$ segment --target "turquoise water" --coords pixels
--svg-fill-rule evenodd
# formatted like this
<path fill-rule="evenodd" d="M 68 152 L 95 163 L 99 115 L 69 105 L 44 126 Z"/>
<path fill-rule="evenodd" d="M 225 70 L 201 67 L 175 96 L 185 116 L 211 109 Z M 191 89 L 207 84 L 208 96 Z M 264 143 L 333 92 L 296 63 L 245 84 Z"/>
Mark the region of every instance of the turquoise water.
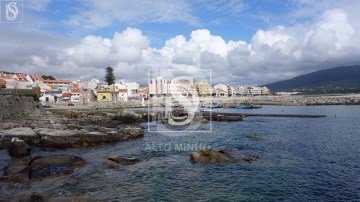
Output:
<path fill-rule="evenodd" d="M 148 200 L 157 201 L 161 200 L 180 201 L 198 200 L 203 201 L 343 201 L 360 201 L 360 106 L 265 106 L 261 109 L 252 110 L 230 109 L 215 109 L 221 111 L 259 113 L 310 114 L 323 114 L 329 117 L 312 119 L 304 118 L 289 118 L 249 117 L 243 122 L 212 122 L 212 133 L 190 133 L 185 136 L 170 136 L 162 134 L 146 132 L 144 138 L 86 149 L 74 149 L 52 152 L 46 152 L 36 149 L 33 155 L 66 154 L 71 154 L 83 157 L 89 163 L 83 168 L 79 169 L 72 175 L 32 183 L 25 185 L 9 185 L 1 183 L 1 193 L 5 199 L 15 195 L 26 195 L 35 192 L 54 196 L 76 194 L 85 194 L 98 199 L 127 201 L 132 200 L 141 201 Z M 200 164 L 191 162 L 190 158 L 191 150 L 196 150 L 203 146 L 209 146 L 214 149 L 221 149 L 226 148 L 260 156 L 258 161 L 251 163 L 219 164 Z M 108 155 L 118 155 L 139 157 L 143 161 L 134 165 L 115 168 L 108 166 L 105 162 Z M 10 159 L 6 151 L 2 150 L 0 154 L 0 167 L 4 167 Z M 253 132 L 263 137 L 262 141 L 249 140 L 246 135 Z"/>

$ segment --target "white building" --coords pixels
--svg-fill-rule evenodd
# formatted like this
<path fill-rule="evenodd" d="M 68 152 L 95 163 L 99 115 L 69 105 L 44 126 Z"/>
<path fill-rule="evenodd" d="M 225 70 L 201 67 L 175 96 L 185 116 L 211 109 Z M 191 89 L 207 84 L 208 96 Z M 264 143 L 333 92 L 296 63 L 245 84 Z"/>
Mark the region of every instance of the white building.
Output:
<path fill-rule="evenodd" d="M 54 89 L 59 90 L 68 90 L 72 88 L 73 88 L 73 84 L 72 81 L 68 80 L 43 80 L 43 83 L 50 86 Z"/>
<path fill-rule="evenodd" d="M 214 86 L 214 89 L 217 97 L 228 97 L 228 89 L 227 85 L 223 84 L 218 84 Z"/>
<path fill-rule="evenodd" d="M 98 79 L 93 78 L 93 79 L 85 81 L 80 82 L 79 84 L 79 88 L 84 89 L 86 89 L 93 90 L 97 88 L 100 82 Z"/>
<path fill-rule="evenodd" d="M 118 96 L 117 100 L 120 101 L 124 102 L 128 101 L 128 90 L 126 89 L 122 89 L 118 90 L 118 92 L 117 96 Z"/>
<path fill-rule="evenodd" d="M 170 83 L 169 80 L 163 78 L 158 76 L 154 79 L 151 79 L 150 83 L 149 84 L 149 96 L 152 97 L 160 97 L 168 95 L 169 92 L 168 87 L 169 87 L 168 84 Z"/>

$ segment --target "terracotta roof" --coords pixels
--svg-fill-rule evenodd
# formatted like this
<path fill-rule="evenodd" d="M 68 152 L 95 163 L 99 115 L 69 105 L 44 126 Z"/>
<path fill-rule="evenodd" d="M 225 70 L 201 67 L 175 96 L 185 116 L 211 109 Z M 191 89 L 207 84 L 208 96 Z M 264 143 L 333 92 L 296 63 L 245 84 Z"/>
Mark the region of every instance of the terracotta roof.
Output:
<path fill-rule="evenodd" d="M 44 83 L 72 83 L 72 81 L 68 80 L 43 80 Z"/>
<path fill-rule="evenodd" d="M 72 91 L 70 92 L 75 93 L 80 93 L 80 89 L 78 88 L 74 88 L 70 90 Z"/>
<path fill-rule="evenodd" d="M 125 93 L 129 91 L 126 89 L 119 89 L 120 94 L 121 93 Z"/>
<path fill-rule="evenodd" d="M 40 76 L 33 74 L 29 74 L 30 78 L 34 80 L 43 80 Z"/>
<path fill-rule="evenodd" d="M 6 81 L 2 79 L 0 79 L 0 85 L 6 85 Z"/>
<path fill-rule="evenodd" d="M 1 78 L 6 79 L 10 79 L 13 77 L 9 74 L 2 74 L 4 75 L 0 76 Z"/>
<path fill-rule="evenodd" d="M 71 93 L 63 93 L 61 97 L 64 97 L 62 98 L 67 97 L 71 97 Z"/>

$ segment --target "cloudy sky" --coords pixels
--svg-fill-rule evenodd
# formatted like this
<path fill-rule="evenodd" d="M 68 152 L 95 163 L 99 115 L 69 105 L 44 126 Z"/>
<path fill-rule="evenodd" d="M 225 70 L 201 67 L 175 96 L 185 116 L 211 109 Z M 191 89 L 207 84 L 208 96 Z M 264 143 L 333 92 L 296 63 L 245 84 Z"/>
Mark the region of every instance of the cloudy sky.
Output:
<path fill-rule="evenodd" d="M 211 69 L 213 83 L 246 84 L 262 84 L 290 78 L 302 74 L 322 69 L 344 65 L 360 64 L 360 0 L 236 0 L 116 0 L 23 0 L 23 24 L 0 23 L 0 70 L 40 74 L 49 74 L 62 79 L 88 79 L 96 77 L 103 81 L 105 68 L 110 65 L 114 68 L 116 78 L 120 80 L 135 81 L 146 84 L 148 71 L 160 71 L 166 69 L 174 69 L 188 71 L 196 69 Z"/>

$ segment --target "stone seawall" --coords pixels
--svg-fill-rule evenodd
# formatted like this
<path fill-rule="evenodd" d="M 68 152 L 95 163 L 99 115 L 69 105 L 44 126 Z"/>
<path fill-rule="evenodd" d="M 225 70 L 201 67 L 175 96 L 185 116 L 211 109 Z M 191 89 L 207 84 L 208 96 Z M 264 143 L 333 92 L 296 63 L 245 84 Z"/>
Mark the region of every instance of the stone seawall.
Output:
<path fill-rule="evenodd" d="M 26 115 L 31 115 L 35 113 L 39 113 L 40 111 L 37 107 L 38 104 L 33 100 L 33 97 L 29 97 L 18 95 L 0 95 L 0 118 L 10 118 L 15 116 Z"/>

